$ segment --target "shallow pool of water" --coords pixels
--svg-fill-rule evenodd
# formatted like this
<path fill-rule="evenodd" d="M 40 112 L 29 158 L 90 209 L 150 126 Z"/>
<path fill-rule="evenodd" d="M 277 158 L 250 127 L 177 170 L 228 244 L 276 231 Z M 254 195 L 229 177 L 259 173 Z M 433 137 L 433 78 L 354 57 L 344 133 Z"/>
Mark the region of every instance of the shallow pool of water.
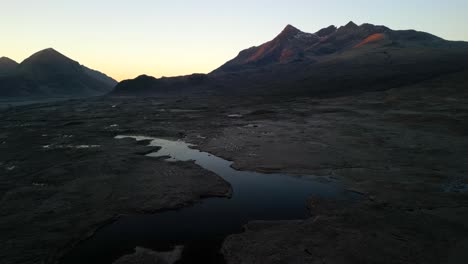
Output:
<path fill-rule="evenodd" d="M 232 162 L 223 159 L 206 152 L 199 151 L 186 142 L 136 136 L 118 136 L 116 139 L 131 138 L 138 140 L 151 140 L 150 146 L 161 146 L 160 150 L 147 156 L 156 157 L 169 156 L 168 161 L 187 161 L 192 160 L 200 166 L 215 173 L 230 183 L 233 189 L 232 198 L 208 198 L 190 207 L 148 215 L 133 215 L 122 217 L 115 222 L 97 231 L 94 236 L 75 247 L 64 259 L 63 263 L 110 263 L 117 258 L 126 254 L 132 253 L 136 246 L 144 247 L 158 251 L 167 251 L 178 245 L 185 245 L 183 257 L 179 263 L 222 263 L 223 259 L 219 251 L 223 239 L 228 235 L 241 232 L 244 225 L 248 222 L 254 220 L 287 220 L 304 219 L 310 216 L 306 201 L 312 196 L 327 198 L 341 197 L 343 199 L 353 199 L 354 194 L 344 191 L 339 183 L 329 178 L 304 175 L 268 174 L 246 171 L 239 171 L 232 168 Z"/>

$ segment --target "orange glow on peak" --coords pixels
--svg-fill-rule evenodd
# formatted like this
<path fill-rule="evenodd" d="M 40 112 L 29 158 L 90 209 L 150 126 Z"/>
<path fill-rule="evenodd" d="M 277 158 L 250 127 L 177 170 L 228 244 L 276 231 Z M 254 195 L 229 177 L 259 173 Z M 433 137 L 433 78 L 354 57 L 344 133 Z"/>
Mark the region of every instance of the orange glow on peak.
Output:
<path fill-rule="evenodd" d="M 385 35 L 381 33 L 377 33 L 369 36 L 360 43 L 355 46 L 354 47 L 354 48 L 358 48 L 370 43 L 376 42 L 385 38 Z"/>

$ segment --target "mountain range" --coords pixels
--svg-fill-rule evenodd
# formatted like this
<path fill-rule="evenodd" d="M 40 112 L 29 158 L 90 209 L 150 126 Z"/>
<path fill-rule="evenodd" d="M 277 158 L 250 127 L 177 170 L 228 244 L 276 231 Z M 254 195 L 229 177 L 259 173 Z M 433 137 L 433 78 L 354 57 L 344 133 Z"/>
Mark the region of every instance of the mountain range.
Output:
<path fill-rule="evenodd" d="M 185 76 L 165 78 L 156 78 L 144 75 L 140 76 L 135 79 L 120 82 L 111 93 L 111 95 L 158 95 L 229 94 L 256 94 L 327 95 L 382 90 L 412 84 L 445 74 L 461 71 L 468 67 L 468 42 L 448 41 L 428 33 L 411 30 L 393 30 L 387 27 L 368 24 L 357 25 L 350 21 L 347 25 L 339 27 L 330 26 L 313 33 L 306 33 L 289 24 L 278 36 L 264 44 L 241 51 L 237 56 L 209 74 L 196 74 Z"/>
<path fill-rule="evenodd" d="M 108 94 L 118 82 L 100 72 L 88 68 L 71 59 L 51 48 L 37 52 L 19 64 L 8 58 L 4 57 L 0 58 L 0 96 L 7 97 L 84 97 Z"/>
<path fill-rule="evenodd" d="M 161 96 L 199 95 L 303 95 L 324 96 L 382 90 L 408 85 L 451 73 L 463 71 L 468 68 L 468 42 L 448 41 L 428 33 L 411 30 L 393 30 L 387 27 L 368 24 L 357 25 L 350 21 L 346 26 L 337 27 L 332 25 L 313 33 L 304 32 L 291 25 L 287 25 L 274 39 L 263 44 L 243 50 L 237 56 L 209 74 L 194 74 L 185 76 L 156 78 L 145 75 L 118 83 L 113 79 L 100 72 L 86 67 L 51 48 L 37 52 L 19 64 L 6 57 L 0 57 L 0 97 L 82 97 L 109 94 L 115 96 L 136 96 L 140 95 Z"/>

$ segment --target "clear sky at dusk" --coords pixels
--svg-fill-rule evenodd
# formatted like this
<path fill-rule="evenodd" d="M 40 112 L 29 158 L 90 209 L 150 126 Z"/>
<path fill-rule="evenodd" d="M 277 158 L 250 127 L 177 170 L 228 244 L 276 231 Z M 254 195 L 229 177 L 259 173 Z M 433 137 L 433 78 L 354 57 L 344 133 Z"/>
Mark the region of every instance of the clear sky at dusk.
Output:
<path fill-rule="evenodd" d="M 431 33 L 450 40 L 468 40 L 468 0 L 429 1 L 425 0 L 356 0 L 352 1 L 336 0 L 293 0 L 283 1 L 263 0 L 255 1 L 240 0 L 234 1 L 212 0 L 174 0 L 170 1 L 146 0 L 116 0 L 112 1 L 86 0 L 75 1 L 53 0 L 0 0 L 0 56 L 6 56 L 20 62 L 33 53 L 45 48 L 51 47 L 89 67 L 102 71 L 119 80 L 133 78 L 141 74 L 146 74 L 158 77 L 210 72 L 236 55 L 240 50 L 268 41 L 282 30 L 287 24 L 291 24 L 306 32 L 313 32 L 332 24 L 338 26 L 343 25 L 351 20 L 358 24 L 369 23 L 389 26 L 394 29 L 414 29 Z"/>

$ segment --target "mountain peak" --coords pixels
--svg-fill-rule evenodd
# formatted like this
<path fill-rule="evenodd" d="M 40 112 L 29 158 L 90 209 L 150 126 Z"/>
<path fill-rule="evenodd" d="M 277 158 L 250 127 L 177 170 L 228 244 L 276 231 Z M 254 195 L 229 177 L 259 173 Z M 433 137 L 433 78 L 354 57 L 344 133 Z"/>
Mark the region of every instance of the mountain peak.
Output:
<path fill-rule="evenodd" d="M 52 48 L 48 48 L 46 49 L 45 49 L 35 53 L 25 60 L 22 64 L 23 66 L 26 65 L 30 64 L 41 63 L 41 64 L 45 63 L 50 64 L 48 63 L 55 64 L 59 63 L 64 64 L 79 64 Z"/>
<path fill-rule="evenodd" d="M 293 26 L 294 25 L 288 24 L 284 29 L 283 31 L 300 31 L 300 30 Z"/>
<path fill-rule="evenodd" d="M 17 68 L 18 64 L 17 62 L 7 57 L 0 57 L 0 76 L 7 75 L 11 73 Z"/>
<path fill-rule="evenodd" d="M 40 55 L 47 55 L 51 56 L 49 55 L 56 56 L 58 55 L 65 56 L 56 50 L 52 48 L 48 48 L 37 52 L 38 53 L 36 53 L 31 56 Z"/>
<path fill-rule="evenodd" d="M 352 21 L 349 22 L 343 27 L 348 28 L 355 28 L 360 27 Z"/>
<path fill-rule="evenodd" d="M 301 31 L 295 27 L 289 24 L 288 24 L 278 36 L 277 38 L 289 38 L 294 36 Z"/>
<path fill-rule="evenodd" d="M 342 34 L 347 34 L 349 33 L 358 31 L 360 28 L 359 26 L 352 21 L 351 21 L 346 24 L 346 25 L 339 27 L 339 29 L 337 31 Z"/>
<path fill-rule="evenodd" d="M 1 57 L 0 58 L 0 63 L 7 63 L 14 64 L 18 64 L 17 62 L 7 57 L 3 56 Z"/>
<path fill-rule="evenodd" d="M 315 35 L 319 36 L 320 37 L 324 37 L 329 35 L 333 33 L 337 30 L 337 27 L 333 25 L 328 26 L 330 27 L 324 28 L 315 33 Z"/>
<path fill-rule="evenodd" d="M 79 63 L 69 58 L 55 50 L 51 48 L 48 48 L 35 53 L 26 59 L 20 64 L 19 69 L 25 76 L 28 76 L 32 79 L 36 78 L 47 79 L 51 73 L 56 74 L 68 74 L 72 73 L 75 74 L 83 71 L 83 70 Z"/>

